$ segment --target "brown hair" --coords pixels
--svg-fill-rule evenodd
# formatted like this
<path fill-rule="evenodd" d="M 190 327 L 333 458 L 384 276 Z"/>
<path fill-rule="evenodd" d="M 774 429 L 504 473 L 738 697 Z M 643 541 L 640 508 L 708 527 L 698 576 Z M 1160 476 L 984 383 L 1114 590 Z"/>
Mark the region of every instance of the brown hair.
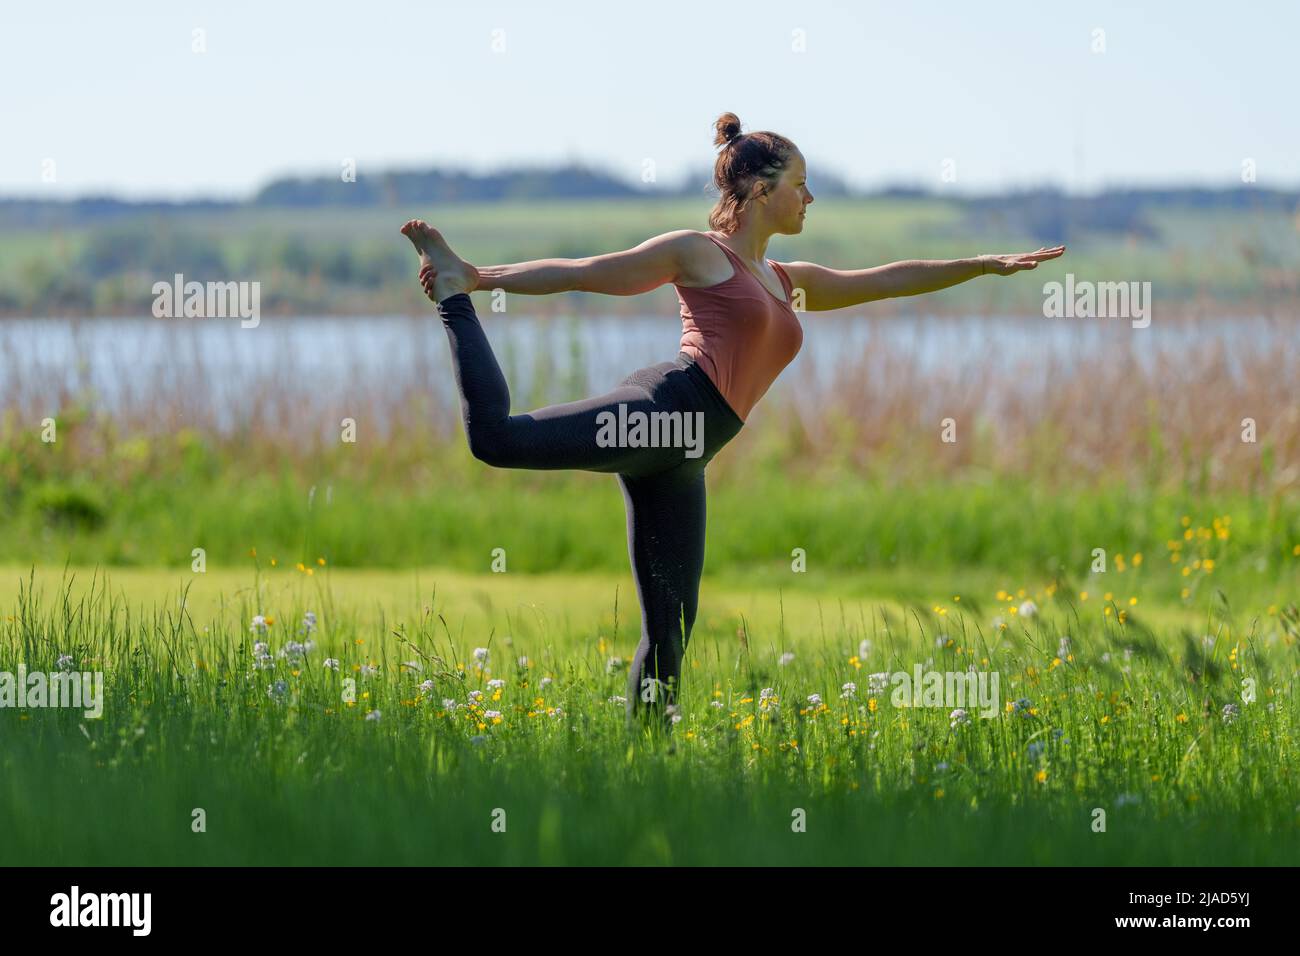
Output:
<path fill-rule="evenodd" d="M 763 194 L 749 195 L 756 181 L 762 183 L 763 192 L 773 188 L 786 167 L 796 147 L 789 139 L 777 133 L 762 131 L 740 134 L 741 124 L 735 113 L 725 112 L 716 120 L 714 146 L 724 146 L 715 163 L 714 184 L 721 194 L 708 219 L 710 227 L 719 232 L 730 233 L 739 227 L 739 213 L 751 199 Z"/>

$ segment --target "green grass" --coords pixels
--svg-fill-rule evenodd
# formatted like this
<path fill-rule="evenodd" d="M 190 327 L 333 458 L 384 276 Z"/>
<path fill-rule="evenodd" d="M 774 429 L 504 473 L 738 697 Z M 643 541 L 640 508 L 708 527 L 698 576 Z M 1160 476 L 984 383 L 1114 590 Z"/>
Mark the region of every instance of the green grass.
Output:
<path fill-rule="evenodd" d="M 25 478 L 0 505 L 7 532 L 0 540 L 0 562 L 189 567 L 194 548 L 204 548 L 213 568 L 240 563 L 250 548 L 290 565 L 325 555 L 333 566 L 398 568 L 436 565 L 471 572 L 488 571 L 494 548 L 504 548 L 510 569 L 537 574 L 556 570 L 622 572 L 627 566 L 624 503 L 613 477 L 579 473 L 549 474 L 478 468 L 461 446 L 438 457 L 436 474 L 415 483 L 384 475 L 314 479 L 221 471 L 209 464 L 119 480 L 109 462 L 104 479 Z M 1230 518 L 1233 538 L 1193 542 L 1187 553 L 1220 559 L 1219 579 L 1254 590 L 1270 581 L 1293 587 L 1300 574 L 1300 500 L 1293 495 L 1155 491 L 1110 485 L 1059 492 L 1036 482 L 961 480 L 896 484 L 847 472 L 797 476 L 750 460 L 743 473 L 721 458 L 709 481 L 709 564 L 739 574 L 786 574 L 794 548 L 806 550 L 810 575 L 848 576 L 900 566 L 939 569 L 989 567 L 1009 572 L 1077 577 L 1088 569 L 1094 548 L 1166 560 L 1168 540 L 1184 535 L 1183 518 L 1208 529 L 1217 515 Z"/>
<path fill-rule="evenodd" d="M 894 569 L 859 582 L 875 598 L 838 598 L 839 583 L 791 577 L 787 588 L 707 578 L 671 751 L 657 738 L 628 733 L 614 695 L 624 694 L 625 673 L 608 659 L 631 656 L 637 613 L 620 576 L 467 575 L 443 569 L 402 572 L 273 569 L 262 566 L 195 574 L 153 570 L 113 570 L 110 579 L 46 568 L 18 587 L 19 569 L 7 569 L 0 669 L 53 670 L 61 653 L 107 675 L 105 715 L 97 721 L 68 710 L 0 710 L 0 813 L 10 833 L 0 846 L 1 864 L 474 863 L 1286 864 L 1300 847 L 1296 798 L 1296 618 L 1249 592 L 1175 601 L 1119 589 L 1111 605 L 1043 580 L 1012 580 L 1001 600 L 988 586 L 989 575 Z M 899 708 L 869 690 L 868 673 L 905 670 L 929 660 L 937 671 L 979 670 L 1000 675 L 999 716 L 952 728 L 948 708 Z M 317 613 L 316 645 L 299 665 L 274 657 L 269 669 L 255 668 L 249 623 L 258 611 L 273 618 L 264 639 L 273 655 L 295 638 L 305 611 Z M 490 648 L 487 675 L 474 669 L 473 648 Z M 1026 598 L 1041 610 L 1029 619 L 1008 609 Z M 358 682 L 354 705 L 341 699 L 345 676 Z M 206 812 L 206 833 L 190 829 L 195 808 Z M 1243 677 L 1257 684 L 1254 702 L 1242 701 Z M 1032 711 L 1007 713 L 1005 703 L 1032 700 Z M 1106 810 L 1106 832 L 1092 830 L 1095 809 Z M 763 688 L 775 690 L 777 707 L 759 705 Z M 806 813 L 806 833 L 791 830 L 798 809 Z M 1073 653 L 1055 663 L 1063 632 Z M 839 698 L 848 680 L 859 686 L 854 700 Z M 505 833 L 492 830 L 496 811 L 505 811 Z M 481 707 L 467 705 L 473 690 L 486 692 Z M 505 681 L 496 700 L 488 677 Z"/>

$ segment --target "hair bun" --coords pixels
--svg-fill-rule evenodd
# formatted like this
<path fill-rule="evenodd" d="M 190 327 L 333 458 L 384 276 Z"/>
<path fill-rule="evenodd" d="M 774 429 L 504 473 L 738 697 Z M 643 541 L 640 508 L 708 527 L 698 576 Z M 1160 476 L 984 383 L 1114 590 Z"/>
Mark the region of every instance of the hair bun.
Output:
<path fill-rule="evenodd" d="M 727 112 L 721 115 L 715 123 L 715 133 L 714 146 L 728 145 L 740 136 L 741 122 L 735 113 Z"/>

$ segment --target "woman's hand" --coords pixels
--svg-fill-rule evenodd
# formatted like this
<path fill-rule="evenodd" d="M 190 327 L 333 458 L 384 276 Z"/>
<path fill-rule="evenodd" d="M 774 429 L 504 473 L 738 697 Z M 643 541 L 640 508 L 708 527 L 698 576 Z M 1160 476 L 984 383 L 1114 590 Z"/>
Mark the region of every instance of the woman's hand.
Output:
<path fill-rule="evenodd" d="M 1033 269 L 1041 262 L 1059 257 L 1065 252 L 1065 245 L 1049 248 L 1041 248 L 1035 252 L 1022 254 L 984 255 L 978 257 L 981 265 L 981 274 L 1010 275 L 1019 271 Z"/>

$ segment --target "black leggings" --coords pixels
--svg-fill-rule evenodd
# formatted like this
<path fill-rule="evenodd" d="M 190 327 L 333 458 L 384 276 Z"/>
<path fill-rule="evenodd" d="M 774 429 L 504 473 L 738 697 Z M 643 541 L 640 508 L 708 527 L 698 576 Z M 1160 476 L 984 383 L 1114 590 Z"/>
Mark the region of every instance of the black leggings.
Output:
<path fill-rule="evenodd" d="M 706 500 L 704 470 L 708 462 L 744 425 L 703 370 L 684 351 L 674 360 L 638 370 L 605 395 L 511 416 L 508 386 L 466 292 L 437 303 L 449 339 L 470 451 L 479 460 L 499 468 L 574 469 L 617 474 L 625 498 L 629 552 L 642 612 L 642 637 L 628 672 L 627 709 L 629 719 L 639 711 L 667 718 L 666 706 L 675 702 L 685 648 L 695 619 L 705 547 Z M 633 427 L 638 421 L 651 425 L 640 434 Z"/>

